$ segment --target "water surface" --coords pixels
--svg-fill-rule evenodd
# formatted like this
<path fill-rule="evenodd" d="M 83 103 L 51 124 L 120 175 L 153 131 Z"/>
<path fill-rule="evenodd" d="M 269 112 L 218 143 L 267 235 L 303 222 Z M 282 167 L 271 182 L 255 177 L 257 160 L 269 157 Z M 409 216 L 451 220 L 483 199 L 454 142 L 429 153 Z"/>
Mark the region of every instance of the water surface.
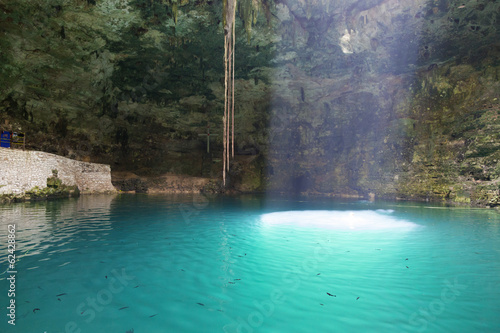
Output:
<path fill-rule="evenodd" d="M 500 332 L 500 215 L 494 210 L 449 207 L 409 203 L 338 202 L 324 199 L 293 199 L 247 196 L 233 198 L 196 196 L 123 195 L 119 196 L 85 196 L 78 199 L 43 203 L 27 203 L 0 207 L 0 268 L 1 332 L 127 332 L 243 332 Z M 16 326 L 7 324 L 8 288 L 7 275 L 7 236 L 9 224 L 16 224 Z"/>

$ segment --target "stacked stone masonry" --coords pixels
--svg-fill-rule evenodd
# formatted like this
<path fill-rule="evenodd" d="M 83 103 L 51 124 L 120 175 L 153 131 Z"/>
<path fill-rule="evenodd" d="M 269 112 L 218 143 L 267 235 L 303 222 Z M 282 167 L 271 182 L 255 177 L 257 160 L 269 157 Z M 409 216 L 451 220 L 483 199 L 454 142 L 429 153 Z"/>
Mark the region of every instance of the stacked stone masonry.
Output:
<path fill-rule="evenodd" d="M 47 187 L 47 178 L 53 176 L 53 170 L 57 170 L 58 176 L 64 185 L 72 186 L 76 185 L 82 193 L 105 193 L 116 191 L 111 182 L 111 170 L 109 165 L 84 162 L 74 160 L 48 153 L 36 151 L 25 151 L 16 149 L 0 148 L 0 194 L 21 194 L 35 187 L 43 188 Z"/>

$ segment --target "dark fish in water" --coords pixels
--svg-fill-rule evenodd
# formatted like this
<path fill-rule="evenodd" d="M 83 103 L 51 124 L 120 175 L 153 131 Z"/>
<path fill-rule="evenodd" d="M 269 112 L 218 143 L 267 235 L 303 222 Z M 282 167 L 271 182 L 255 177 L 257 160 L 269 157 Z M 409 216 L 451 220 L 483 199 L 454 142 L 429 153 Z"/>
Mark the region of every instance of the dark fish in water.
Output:
<path fill-rule="evenodd" d="M 33 313 L 36 313 L 36 311 L 40 311 L 40 309 L 39 308 L 35 308 L 34 310 L 33 308 Z"/>
<path fill-rule="evenodd" d="M 138 285 L 133 288 L 138 288 L 140 286 Z"/>
<path fill-rule="evenodd" d="M 408 258 L 404 259 L 407 260 L 408 260 Z"/>
<path fill-rule="evenodd" d="M 61 301 L 60 297 L 59 299 L 58 297 L 58 301 Z"/>
<path fill-rule="evenodd" d="M 235 284 L 235 282 L 227 282 L 230 284 Z"/>
<path fill-rule="evenodd" d="M 121 308 L 118 310 L 122 310 L 128 308 L 130 307 L 126 306 Z"/>
<path fill-rule="evenodd" d="M 104 277 L 107 279 L 107 276 Z"/>
<path fill-rule="evenodd" d="M 327 292 L 327 295 L 334 297 L 336 297 L 336 295 L 333 295 Z"/>
<path fill-rule="evenodd" d="M 149 316 L 151 318 L 159 314 L 154 314 Z"/>
<path fill-rule="evenodd" d="M 186 271 L 183 269 L 181 269 L 181 271 Z"/>
<path fill-rule="evenodd" d="M 316 274 L 318 275 L 322 274 L 320 273 Z"/>
<path fill-rule="evenodd" d="M 202 303 L 197 303 L 198 305 L 203 306 L 205 305 Z"/>
<path fill-rule="evenodd" d="M 410 267 L 406 266 L 407 269 Z"/>
<path fill-rule="evenodd" d="M 320 303 L 321 306 L 324 306 L 324 304 Z"/>
<path fill-rule="evenodd" d="M 242 280 L 240 279 L 233 279 L 236 281 Z"/>
<path fill-rule="evenodd" d="M 361 297 L 357 297 L 356 300 L 357 300 Z"/>
<path fill-rule="evenodd" d="M 66 293 L 62 293 L 57 295 L 55 296 L 57 297 L 65 295 L 68 295 Z"/>
<path fill-rule="evenodd" d="M 128 330 L 124 333 L 134 333 L 134 329 L 129 329 L 131 330 Z"/>

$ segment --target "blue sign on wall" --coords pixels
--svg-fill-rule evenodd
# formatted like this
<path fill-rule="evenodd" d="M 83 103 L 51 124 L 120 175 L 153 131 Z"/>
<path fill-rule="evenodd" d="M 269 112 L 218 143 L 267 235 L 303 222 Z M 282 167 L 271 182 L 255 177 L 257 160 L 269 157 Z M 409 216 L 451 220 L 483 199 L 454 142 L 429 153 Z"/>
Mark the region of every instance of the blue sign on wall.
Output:
<path fill-rule="evenodd" d="M 6 131 L 3 131 L 1 134 L 1 140 L 0 147 L 6 148 L 10 148 L 11 146 L 11 133 Z"/>

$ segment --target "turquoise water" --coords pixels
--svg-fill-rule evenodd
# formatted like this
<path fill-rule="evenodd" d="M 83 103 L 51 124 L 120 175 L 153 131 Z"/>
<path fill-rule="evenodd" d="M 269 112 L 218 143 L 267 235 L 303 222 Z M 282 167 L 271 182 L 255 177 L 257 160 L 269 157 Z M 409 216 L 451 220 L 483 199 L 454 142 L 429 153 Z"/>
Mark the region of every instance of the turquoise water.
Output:
<path fill-rule="evenodd" d="M 0 207 L 0 270 L 1 332 L 93 332 L 183 332 L 490 332 L 500 332 L 500 214 L 492 210 L 457 208 L 409 203 L 334 202 L 328 200 L 311 199 L 301 200 L 263 197 L 211 198 L 200 196 L 159 196 L 124 195 L 120 196 L 86 196 L 78 199 L 44 203 L 19 204 Z M 16 326 L 8 325 L 9 284 L 6 278 L 8 224 L 16 224 Z"/>

